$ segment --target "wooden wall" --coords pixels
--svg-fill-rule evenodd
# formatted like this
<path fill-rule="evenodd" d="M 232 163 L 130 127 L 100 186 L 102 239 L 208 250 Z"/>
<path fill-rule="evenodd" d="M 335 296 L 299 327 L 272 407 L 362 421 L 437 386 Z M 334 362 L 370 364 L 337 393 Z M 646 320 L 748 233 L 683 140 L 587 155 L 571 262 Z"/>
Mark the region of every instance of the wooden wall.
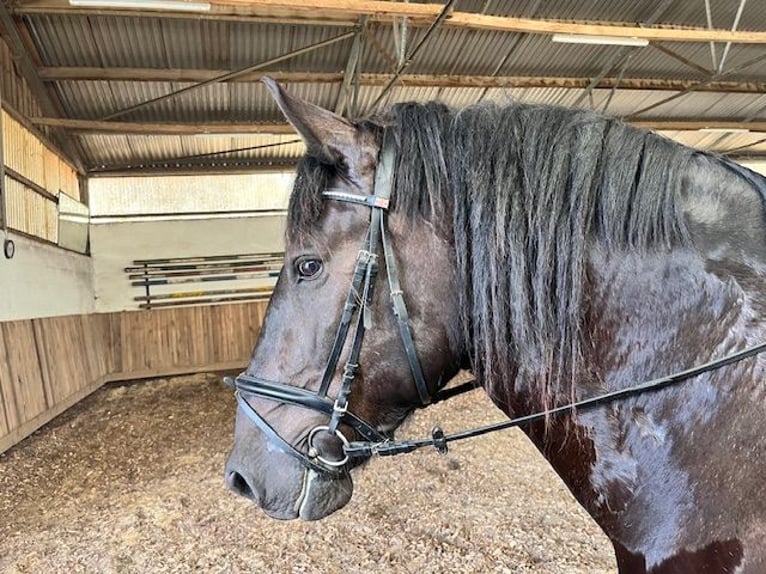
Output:
<path fill-rule="evenodd" d="M 263 320 L 267 302 L 45 318 L 0 323 L 0 453 L 5 450 L 107 382 L 112 381 L 205 371 L 237 369 L 246 364 Z"/>

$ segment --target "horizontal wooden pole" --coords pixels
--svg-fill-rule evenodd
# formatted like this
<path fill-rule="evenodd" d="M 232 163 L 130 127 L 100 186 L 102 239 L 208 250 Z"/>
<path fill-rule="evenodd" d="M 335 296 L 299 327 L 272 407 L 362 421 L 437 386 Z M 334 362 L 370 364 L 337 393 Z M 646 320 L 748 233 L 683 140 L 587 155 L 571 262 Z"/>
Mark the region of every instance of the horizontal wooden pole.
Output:
<path fill-rule="evenodd" d="M 766 32 L 667 26 L 634 26 L 611 22 L 582 23 L 565 21 L 490 15 L 453 11 L 445 17 L 444 27 L 490 30 L 544 35 L 561 34 L 600 36 L 614 38 L 635 38 L 653 41 L 691 42 L 724 42 L 766 44 Z M 443 5 L 435 3 L 424 4 L 383 1 L 343 0 L 208 0 L 215 6 L 231 6 L 284 15 L 324 12 L 331 14 L 365 16 L 372 21 L 389 21 L 405 17 L 415 24 L 431 23 L 441 12 Z"/>
<path fill-rule="evenodd" d="M 204 82 L 227 74 L 227 70 L 164 69 L 146 68 L 55 67 L 54 67 L 41 67 L 38 71 L 43 81 L 117 81 L 140 82 Z M 417 87 L 464 88 L 556 88 L 583 89 L 589 87 L 593 79 L 589 77 L 506 76 L 482 76 L 431 74 L 411 74 L 400 76 L 400 83 L 405 86 Z M 595 88 L 610 89 L 615 87 L 637 90 L 682 91 L 699 84 L 699 79 L 609 78 L 601 79 Z M 342 83 L 343 73 L 331 73 L 270 71 L 253 73 L 234 78 L 233 82 L 257 82 L 266 75 L 282 83 L 317 83 L 321 84 Z M 744 93 L 766 93 L 766 82 L 715 81 L 698 88 L 694 91 Z M 360 84 L 367 86 L 383 86 L 390 80 L 391 74 L 361 73 Z"/>
<path fill-rule="evenodd" d="M 188 13 L 146 10 L 104 9 L 87 9 L 70 7 L 66 0 L 21 0 L 14 5 L 13 12 L 20 15 L 34 13 L 67 13 L 109 15 L 136 15 L 150 17 L 209 19 L 219 18 L 260 20 L 284 23 L 297 23 L 332 25 L 354 25 L 360 16 L 366 16 L 370 22 L 389 22 L 406 16 L 412 26 L 428 26 L 441 11 L 444 5 L 435 3 L 428 4 L 364 0 L 211 0 L 212 10 L 208 13 Z M 453 11 L 444 20 L 444 27 L 547 35 L 558 34 L 587 35 L 615 38 L 637 38 L 651 41 L 692 42 L 700 43 L 719 42 L 766 44 L 766 32 L 741 30 L 711 29 L 700 27 L 652 26 L 638 26 L 615 22 L 578 22 L 490 15 Z"/>
<path fill-rule="evenodd" d="M 255 124 L 251 123 L 192 123 L 186 124 L 146 123 L 52 118 L 31 118 L 32 122 L 39 125 L 53 126 L 88 134 L 102 134 L 106 133 L 119 134 L 163 135 L 242 134 L 270 134 L 279 135 L 295 133 L 293 127 L 286 123 Z M 702 129 L 747 129 L 758 132 L 766 131 L 766 121 L 750 121 L 733 119 L 649 120 L 643 119 L 627 122 L 633 125 L 650 129 L 672 131 L 692 131 Z"/>
<path fill-rule="evenodd" d="M 58 204 L 59 200 L 58 196 L 29 179 L 22 174 L 7 166 L 5 166 L 5 175 L 28 188 L 35 193 L 54 203 Z"/>
<path fill-rule="evenodd" d="M 124 381 L 129 381 L 162 377 L 173 377 L 185 375 L 196 374 L 203 372 L 210 373 L 236 371 L 240 371 L 247 366 L 247 360 L 235 360 L 202 365 L 191 365 L 179 367 L 162 367 L 151 369 L 111 373 L 101 378 L 101 385 L 111 384 Z"/>
<path fill-rule="evenodd" d="M 653 42 L 687 42 L 696 43 L 719 42 L 729 42 L 737 44 L 766 44 L 766 32 L 699 28 L 687 28 L 668 26 L 645 26 L 639 27 L 605 22 L 583 23 L 525 18 L 507 17 L 468 13 L 455 13 L 444 22 L 446 27 L 478 29 L 520 33 L 552 35 L 556 34 L 644 39 Z"/>

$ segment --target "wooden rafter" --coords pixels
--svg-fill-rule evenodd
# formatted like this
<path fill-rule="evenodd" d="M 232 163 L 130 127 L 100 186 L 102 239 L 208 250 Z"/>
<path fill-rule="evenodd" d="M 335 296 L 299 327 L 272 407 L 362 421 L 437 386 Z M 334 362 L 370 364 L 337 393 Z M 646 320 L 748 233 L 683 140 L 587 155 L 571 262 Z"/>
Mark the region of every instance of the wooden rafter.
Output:
<path fill-rule="evenodd" d="M 14 59 L 17 63 L 33 94 L 39 103 L 44 113 L 55 116 L 63 115 L 61 103 L 49 92 L 48 88 L 39 76 L 36 64 L 32 57 L 30 45 L 21 32 L 25 29 L 18 25 L 4 4 L 0 1 L 0 29 Z M 64 152 L 66 157 L 77 169 L 80 173 L 84 173 L 84 165 L 82 161 L 82 155 L 75 141 L 71 139 L 67 133 L 54 130 L 54 135 L 58 141 L 54 142 L 57 148 L 61 148 Z"/>
<path fill-rule="evenodd" d="M 56 127 L 84 134 L 100 134 L 157 135 L 224 135 L 233 133 L 240 134 L 269 134 L 273 135 L 294 134 L 295 130 L 288 123 L 198 123 L 168 123 L 160 122 L 150 123 L 94 120 L 69 119 L 45 117 L 31 118 L 32 123 L 38 125 Z"/>
<path fill-rule="evenodd" d="M 253 19 L 284 22 L 316 23 L 326 25 L 353 25 L 359 16 L 367 16 L 371 22 L 389 22 L 406 16 L 411 26 L 428 26 L 437 16 L 444 5 L 433 3 L 424 4 L 370 0 L 209 0 L 213 5 L 211 12 L 190 14 L 143 10 L 84 9 L 71 7 L 66 0 L 22 0 L 13 8 L 17 14 L 44 13 L 57 13 L 146 15 L 147 17 Z M 619 38 L 631 37 L 655 41 L 686 42 L 729 42 L 739 44 L 766 44 L 766 32 L 667 26 L 638 26 L 615 22 L 577 22 L 489 15 L 454 11 L 445 18 L 444 27 L 489 30 L 549 35 L 556 34 L 592 35 Z"/>
<path fill-rule="evenodd" d="M 270 123 L 266 124 L 248 123 L 148 123 L 52 118 L 31 118 L 33 124 L 62 128 L 84 134 L 106 134 L 176 135 L 257 134 L 271 134 L 275 135 L 294 134 L 294 129 L 287 123 Z M 766 121 L 749 121 L 733 119 L 689 120 L 650 120 L 643 119 L 629 122 L 640 127 L 664 131 L 693 131 L 703 129 L 739 129 L 746 128 L 753 132 L 766 132 Z"/>
<path fill-rule="evenodd" d="M 722 120 L 642 120 L 630 120 L 626 123 L 639 127 L 650 129 L 657 131 L 685 131 L 710 130 L 720 130 L 724 132 L 727 130 L 741 130 L 745 129 L 754 132 L 766 132 L 766 121 L 749 121 L 745 119 L 739 120 L 726 119 Z"/>
<path fill-rule="evenodd" d="M 45 67 L 37 69 L 40 78 L 45 81 L 117 81 L 140 82 L 204 82 L 226 74 L 224 70 L 122 68 L 67 67 Z M 565 88 L 574 89 L 587 87 L 591 79 L 587 77 L 501 76 L 482 76 L 427 74 L 411 74 L 400 77 L 401 85 L 416 87 L 465 88 Z M 618 85 L 624 89 L 643 90 L 680 91 L 700 82 L 696 79 L 622 78 L 607 77 L 602 79 L 597 88 L 610 89 Z M 325 73 L 269 71 L 248 74 L 234 78 L 232 82 L 256 82 L 267 75 L 283 83 L 341 83 L 344 78 L 344 73 Z M 704 86 L 697 91 L 766 94 L 766 82 L 715 81 Z M 390 78 L 390 74 L 361 73 L 360 84 L 367 86 L 383 86 Z"/>

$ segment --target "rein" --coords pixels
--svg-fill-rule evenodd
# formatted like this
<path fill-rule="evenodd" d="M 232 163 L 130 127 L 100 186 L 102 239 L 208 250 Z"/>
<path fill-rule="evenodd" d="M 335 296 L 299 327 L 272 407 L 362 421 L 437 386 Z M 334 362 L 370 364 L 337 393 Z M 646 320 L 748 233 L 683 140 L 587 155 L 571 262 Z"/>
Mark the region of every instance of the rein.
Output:
<path fill-rule="evenodd" d="M 396 455 L 431 446 L 444 455 L 450 443 L 546 419 L 553 416 L 594 407 L 639 394 L 658 390 L 754 356 L 766 351 L 766 342 L 696 367 L 630 387 L 517 418 L 446 435 L 440 427 L 434 427 L 429 438 L 396 441 L 390 433 L 380 430 L 348 410 L 348 400 L 356 374 L 364 333 L 371 325 L 370 311 L 378 268 L 378 248 L 382 247 L 388 279 L 392 307 L 419 399 L 421 408 L 476 388 L 474 381 L 440 391 L 433 397 L 429 392 L 412 336 L 395 257 L 387 236 L 386 214 L 390 202 L 394 163 L 394 144 L 391 134 L 385 133 L 375 176 L 373 195 L 363 196 L 330 189 L 322 194 L 325 199 L 364 206 L 371 209 L 370 226 L 357 258 L 350 286 L 330 353 L 318 390 L 313 391 L 243 373 L 233 379 L 226 377 L 223 381 L 234 389 L 237 402 L 242 411 L 261 431 L 272 445 L 294 458 L 306 468 L 324 474 L 337 475 L 345 471 L 347 463 L 353 458 Z M 328 416 L 328 424 L 314 427 L 307 435 L 307 453 L 299 450 L 284 438 L 248 403 L 246 396 L 254 396 L 315 411 Z M 326 433 L 337 438 L 343 446 L 344 457 L 336 461 L 322 457 L 313 443 L 319 433 Z M 340 388 L 335 399 L 328 396 L 330 384 L 336 374 L 340 357 L 350 333 L 351 323 L 356 313 L 357 317 L 349 353 L 342 372 Z M 351 427 L 365 440 L 349 442 L 339 429 L 341 422 Z"/>
<path fill-rule="evenodd" d="M 351 442 L 343 449 L 348 457 L 390 456 L 409 452 L 432 445 L 440 454 L 448 453 L 448 443 L 475 437 L 497 431 L 503 430 L 546 419 L 551 416 L 583 410 L 633 396 L 657 390 L 680 383 L 697 376 L 738 362 L 766 351 L 766 342 L 724 357 L 668 376 L 650 380 L 634 386 L 600 395 L 547 410 L 484 426 L 445 435 L 442 429 L 436 425 L 432 431 L 431 437 L 422 439 L 395 441 L 391 440 L 378 443 L 359 441 Z M 462 385 L 453 390 L 461 390 Z"/>

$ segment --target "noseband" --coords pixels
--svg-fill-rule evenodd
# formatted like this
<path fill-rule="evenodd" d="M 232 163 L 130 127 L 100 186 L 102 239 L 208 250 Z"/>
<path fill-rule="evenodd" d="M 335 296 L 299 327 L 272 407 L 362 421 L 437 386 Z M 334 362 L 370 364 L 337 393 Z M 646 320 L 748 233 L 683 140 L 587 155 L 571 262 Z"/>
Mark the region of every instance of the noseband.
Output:
<path fill-rule="evenodd" d="M 296 459 L 307 468 L 324 473 L 339 473 L 349 460 L 349 442 L 339 429 L 341 423 L 349 425 L 370 443 L 388 443 L 393 437 L 391 433 L 381 431 L 348 410 L 348 400 L 359 364 L 359 357 L 364 334 L 371 324 L 370 313 L 378 267 L 378 252 L 381 245 L 384 256 L 393 311 L 420 402 L 421 408 L 474 387 L 470 384 L 432 396 L 429 391 L 417 353 L 409 325 L 407 309 L 400 284 L 398 268 L 393 251 L 387 237 L 386 213 L 390 203 L 394 163 L 394 143 L 391 135 L 387 132 L 378 158 L 373 195 L 363 196 L 332 190 L 322 192 L 325 199 L 364 206 L 371 209 L 370 226 L 357 258 L 349 290 L 335 337 L 318 391 L 313 391 L 244 374 L 226 382 L 234 388 L 237 401 L 243 412 L 266 436 L 271 443 Z M 246 400 L 246 394 L 314 410 L 330 417 L 328 424 L 315 427 L 308 435 L 308 453 L 301 452 L 283 438 Z M 344 449 L 344 457 L 339 460 L 330 460 L 320 455 L 314 444 L 315 437 L 323 431 L 340 439 Z M 336 374 L 339 358 L 347 340 L 354 315 L 356 322 L 351 348 L 342 373 L 340 389 L 334 400 L 328 396 L 330 384 Z"/>

